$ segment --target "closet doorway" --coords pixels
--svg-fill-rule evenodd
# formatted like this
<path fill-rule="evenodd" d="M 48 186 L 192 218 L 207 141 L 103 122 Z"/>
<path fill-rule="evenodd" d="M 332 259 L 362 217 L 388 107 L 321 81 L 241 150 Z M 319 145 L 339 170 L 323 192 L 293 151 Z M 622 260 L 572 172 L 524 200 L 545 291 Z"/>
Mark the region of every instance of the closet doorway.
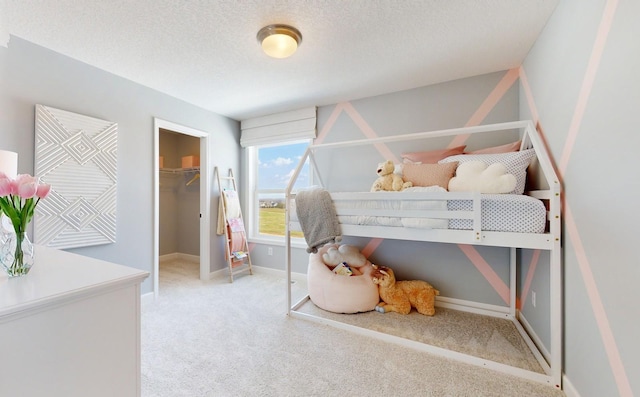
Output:
<path fill-rule="evenodd" d="M 210 272 L 210 190 L 208 148 L 209 133 L 156 118 L 154 122 L 154 254 L 153 285 L 154 295 L 157 299 L 159 291 L 159 259 L 162 254 L 172 253 L 198 258 L 199 262 L 199 279 L 208 281 Z M 162 150 L 167 156 L 161 160 L 161 145 L 164 141 L 165 145 Z M 170 241 L 173 235 L 183 241 Z M 181 157 L 190 157 L 185 164 Z M 161 227 L 175 229 L 162 231 Z M 179 212 L 172 214 L 166 213 L 174 210 Z M 163 211 L 161 215 L 161 197 Z M 197 160 L 199 166 L 194 165 Z"/>

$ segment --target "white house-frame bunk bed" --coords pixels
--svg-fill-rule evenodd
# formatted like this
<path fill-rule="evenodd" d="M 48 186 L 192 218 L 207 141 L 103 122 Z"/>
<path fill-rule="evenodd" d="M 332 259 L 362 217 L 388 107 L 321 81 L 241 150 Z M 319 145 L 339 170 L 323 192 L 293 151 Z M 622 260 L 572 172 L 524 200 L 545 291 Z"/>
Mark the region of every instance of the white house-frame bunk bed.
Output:
<path fill-rule="evenodd" d="M 539 133 L 531 121 L 512 122 L 392 136 L 309 146 L 293 174 L 286 190 L 286 244 L 285 257 L 288 282 L 287 300 L 289 317 L 308 319 L 420 350 L 547 384 L 561 389 L 562 338 L 561 223 L 561 186 L 554 170 L 548 153 Z M 469 226 L 465 230 L 449 228 L 443 229 L 424 229 L 348 224 L 340 223 L 342 235 L 348 236 L 504 247 L 510 248 L 510 296 L 508 310 L 502 313 L 489 313 L 471 308 L 455 308 L 510 319 L 538 361 L 544 372 L 540 373 L 474 356 L 312 315 L 298 310 L 310 299 L 308 295 L 298 302 L 292 304 L 291 278 L 291 251 L 292 247 L 291 230 L 301 230 L 294 209 L 296 195 L 293 188 L 307 159 L 318 173 L 314 156 L 318 151 L 385 143 L 488 133 L 507 130 L 518 130 L 521 141 L 520 151 L 533 149 L 537 162 L 532 162 L 531 170 L 535 167 L 535 188 L 523 194 L 544 203 L 544 232 L 487 231 L 482 229 L 482 214 L 483 194 L 472 192 L 435 192 L 431 193 L 395 192 L 329 192 L 334 203 L 361 200 L 395 199 L 401 196 L 403 200 L 466 200 L 472 203 L 469 210 L 376 210 L 376 215 L 432 219 L 465 219 Z M 516 304 L 516 293 L 518 265 L 516 253 L 518 249 L 537 249 L 549 252 L 550 330 L 549 350 L 539 346 L 540 342 L 527 324 L 520 321 L 520 314 Z M 363 215 L 370 215 L 375 210 L 352 209 L 336 204 L 336 212 L 339 217 Z M 319 185 L 323 187 L 322 178 L 318 174 Z"/>

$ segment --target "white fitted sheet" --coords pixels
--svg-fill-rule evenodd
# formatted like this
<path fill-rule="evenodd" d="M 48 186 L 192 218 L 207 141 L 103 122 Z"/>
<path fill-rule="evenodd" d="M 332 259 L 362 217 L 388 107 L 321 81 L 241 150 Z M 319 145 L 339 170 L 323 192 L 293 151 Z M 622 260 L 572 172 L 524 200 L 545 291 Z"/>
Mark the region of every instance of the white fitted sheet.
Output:
<path fill-rule="evenodd" d="M 402 192 L 397 192 L 397 198 L 386 200 L 351 200 L 334 202 L 337 211 L 347 207 L 367 210 L 366 215 L 338 215 L 340 224 L 376 226 L 403 227 L 423 229 L 447 229 L 472 230 L 472 221 L 468 219 L 436 219 L 412 217 L 377 216 L 375 210 L 447 210 L 472 211 L 472 200 L 432 200 L 428 201 L 402 200 Z M 546 209 L 542 201 L 526 195 L 502 194 L 481 194 L 481 214 L 482 230 L 489 231 L 531 233 L 544 233 L 546 224 Z M 412 188 L 408 191 L 447 192 L 439 187 L 430 187 L 426 188 Z M 296 214 L 294 209 L 290 214 Z M 294 215 L 291 220 L 296 220 Z"/>

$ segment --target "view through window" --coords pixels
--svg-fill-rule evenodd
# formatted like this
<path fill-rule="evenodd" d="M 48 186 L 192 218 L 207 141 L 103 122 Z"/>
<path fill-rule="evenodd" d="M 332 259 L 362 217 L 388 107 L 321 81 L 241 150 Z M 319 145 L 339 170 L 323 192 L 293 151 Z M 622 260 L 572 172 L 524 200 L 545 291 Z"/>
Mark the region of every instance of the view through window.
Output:
<path fill-rule="evenodd" d="M 310 142 L 305 140 L 292 143 L 257 147 L 257 160 L 256 168 L 257 188 L 254 203 L 258 208 L 258 235 L 263 236 L 285 236 L 285 190 L 294 171 Z M 293 190 L 307 187 L 311 184 L 308 160 L 302 169 Z M 302 232 L 292 232 L 292 237 L 303 237 Z"/>

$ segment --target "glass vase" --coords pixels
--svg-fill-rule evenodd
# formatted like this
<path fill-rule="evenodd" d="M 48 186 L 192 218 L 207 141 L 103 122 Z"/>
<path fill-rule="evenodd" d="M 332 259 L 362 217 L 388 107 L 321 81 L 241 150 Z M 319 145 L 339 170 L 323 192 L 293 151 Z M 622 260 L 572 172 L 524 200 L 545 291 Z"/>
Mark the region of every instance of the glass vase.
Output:
<path fill-rule="evenodd" d="M 0 248 L 0 262 L 10 278 L 25 275 L 29 272 L 34 263 L 34 249 L 33 245 L 29 239 L 25 231 L 20 233 L 9 233 L 5 234 L 4 239 Z"/>

